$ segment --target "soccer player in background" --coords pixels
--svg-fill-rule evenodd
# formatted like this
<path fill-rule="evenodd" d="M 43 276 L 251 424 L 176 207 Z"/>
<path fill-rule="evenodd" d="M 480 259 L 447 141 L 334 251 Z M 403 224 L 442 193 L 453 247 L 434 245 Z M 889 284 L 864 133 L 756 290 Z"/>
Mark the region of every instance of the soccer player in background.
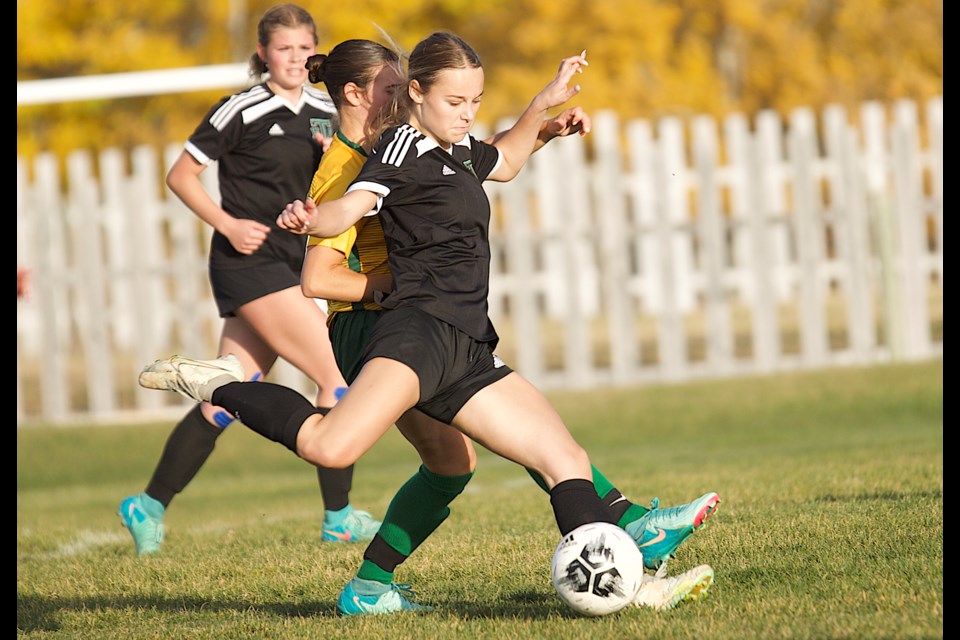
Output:
<path fill-rule="evenodd" d="M 315 23 L 308 12 L 295 4 L 280 4 L 267 10 L 258 24 L 257 49 L 250 59 L 252 77 L 266 79 L 253 87 L 220 100 L 201 121 L 167 175 L 167 186 L 202 220 L 214 228 L 209 257 L 209 280 L 223 321 L 218 352 L 234 354 L 255 377 L 267 374 L 279 356 L 293 364 L 319 386 L 315 404 L 322 413 L 335 404 L 337 390 L 347 386 L 334 360 L 326 326 L 326 313 L 299 289 L 306 239 L 277 228 L 276 215 L 291 200 L 304 197 L 323 152 L 321 138 L 332 134 L 335 109 L 328 97 L 308 84 L 305 62 L 314 53 L 318 41 Z M 191 409 L 172 431 L 146 490 L 123 500 L 117 512 L 133 537 L 138 555 L 159 553 L 164 533 L 163 517 L 173 498 L 187 486 L 213 451 L 217 439 L 234 419 L 231 414 L 206 402 Z M 332 469 L 318 465 L 317 474 L 325 510 L 321 538 L 330 541 L 357 542 L 370 540 L 381 524 L 367 512 L 354 509 L 349 501 L 354 467 Z M 213 201 L 199 177 L 213 161 L 218 161 L 220 203 Z"/>

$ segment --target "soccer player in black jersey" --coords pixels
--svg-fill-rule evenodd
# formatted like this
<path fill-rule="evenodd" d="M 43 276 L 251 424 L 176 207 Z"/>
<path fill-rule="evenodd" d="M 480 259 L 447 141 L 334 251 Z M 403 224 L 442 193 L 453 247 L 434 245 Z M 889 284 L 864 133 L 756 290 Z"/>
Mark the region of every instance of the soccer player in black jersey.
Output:
<path fill-rule="evenodd" d="M 536 96 L 515 126 L 489 145 L 468 135 L 483 93 L 483 71 L 476 53 L 458 37 L 438 32 L 421 42 L 410 55 L 405 119 L 385 132 L 344 197 L 319 204 L 298 202 L 285 208 L 277 223 L 295 232 L 328 237 L 345 231 L 366 215 L 380 215 L 395 287 L 378 301 L 385 310 L 370 332 L 362 369 L 341 401 L 325 418 L 314 412 L 295 392 L 275 385 L 243 384 L 243 368 L 233 359 L 199 361 L 176 357 L 146 366 L 139 381 L 145 387 L 176 390 L 195 398 L 211 399 L 235 413 L 246 425 L 317 465 L 352 465 L 405 411 L 414 408 L 456 428 L 491 450 L 534 471 L 546 484 L 561 535 L 589 522 L 618 523 L 617 506 L 603 501 L 594 486 L 589 458 L 542 394 L 492 353 L 499 339 L 487 315 L 490 211 L 482 180 L 512 180 L 535 148 L 545 112 L 575 96 L 580 88 L 567 85 L 586 64 L 584 54 L 563 60 L 556 78 Z M 422 609 L 392 579 L 394 569 L 416 548 L 400 549 L 386 542 L 390 532 L 380 532 L 367 548 L 359 574 L 341 592 L 337 607 L 343 614 L 371 614 Z M 713 492 L 687 505 L 649 512 L 638 520 L 635 538 L 643 550 L 663 559 L 710 515 L 720 500 Z M 661 608 L 701 594 L 713 579 L 712 569 L 706 566 L 657 583 L 637 602 Z M 418 511 L 439 525 L 449 511 L 447 504 L 434 505 L 434 514 L 425 514 L 423 505 L 392 503 L 386 520 L 395 508 Z M 572 119 L 567 125 L 575 131 L 580 124 Z"/>
<path fill-rule="evenodd" d="M 251 88 L 220 100 L 201 121 L 167 175 L 167 185 L 196 215 L 213 228 L 209 260 L 210 282 L 223 324 L 219 344 L 220 354 L 234 353 L 252 375 L 265 375 L 280 356 L 305 373 L 318 387 L 316 402 L 321 411 L 335 405 L 337 390 L 347 386 L 334 359 L 323 310 L 299 289 L 306 239 L 277 228 L 276 213 L 295 198 L 304 198 L 323 152 L 322 139 L 333 134 L 336 111 L 328 96 L 308 84 L 306 60 L 316 52 L 317 36 L 314 20 L 306 10 L 291 3 L 268 8 L 259 23 L 257 51 L 251 57 L 251 76 L 266 79 Z M 142 493 L 127 497 L 119 506 L 119 515 L 133 537 L 138 555 L 158 553 L 163 539 L 165 511 L 174 497 L 187 486 L 213 451 L 217 439 L 234 418 L 231 414 L 207 402 L 192 408 L 171 433 L 150 482 Z M 325 510 L 321 539 L 332 541 L 358 542 L 370 540 L 380 525 L 368 512 L 353 509 L 349 501 L 353 467 L 339 468 L 318 467 L 317 474 Z M 218 163 L 220 202 L 213 201 L 199 177 L 214 160 Z"/>

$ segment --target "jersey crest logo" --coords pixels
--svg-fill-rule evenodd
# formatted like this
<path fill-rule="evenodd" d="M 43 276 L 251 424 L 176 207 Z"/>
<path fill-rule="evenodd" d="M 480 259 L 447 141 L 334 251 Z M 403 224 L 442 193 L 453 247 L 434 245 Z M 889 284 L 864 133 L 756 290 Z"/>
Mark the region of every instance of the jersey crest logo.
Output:
<path fill-rule="evenodd" d="M 456 172 L 450 168 L 446 165 L 443 165 L 442 170 L 442 175 L 447 176 L 451 175 L 455 175 Z"/>
<path fill-rule="evenodd" d="M 285 135 L 285 131 L 283 129 L 278 123 L 274 123 L 268 130 L 268 134 L 272 136 L 280 136 Z"/>
<path fill-rule="evenodd" d="M 325 118 L 310 118 L 310 129 L 311 135 L 315 137 L 319 134 L 325 138 L 329 138 L 333 136 L 333 127 L 332 120 Z"/>

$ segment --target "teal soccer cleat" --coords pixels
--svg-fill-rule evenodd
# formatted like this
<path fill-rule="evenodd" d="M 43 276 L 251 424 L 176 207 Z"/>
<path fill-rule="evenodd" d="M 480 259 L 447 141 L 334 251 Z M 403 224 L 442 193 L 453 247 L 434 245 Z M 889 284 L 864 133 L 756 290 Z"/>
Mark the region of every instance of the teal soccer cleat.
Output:
<path fill-rule="evenodd" d="M 690 503 L 664 509 L 659 509 L 659 501 L 656 497 L 652 502 L 650 511 L 639 519 L 626 525 L 625 529 L 633 537 L 642 553 L 645 567 L 652 571 L 659 569 L 663 563 L 673 556 L 677 548 L 696 530 L 701 527 L 718 506 L 720 499 L 716 493 L 710 492 Z"/>
<path fill-rule="evenodd" d="M 354 509 L 349 505 L 345 509 L 338 511 L 326 511 L 322 527 L 321 540 L 327 542 L 363 542 L 370 541 L 379 530 L 381 522 L 372 517 L 368 512 Z"/>
<path fill-rule="evenodd" d="M 360 615 L 373 615 L 406 612 L 425 612 L 432 611 L 433 607 L 417 604 L 410 599 L 414 594 L 409 584 L 394 584 L 386 585 L 374 581 L 354 578 L 343 589 L 338 598 L 337 607 L 340 613 L 345 616 Z"/>
<path fill-rule="evenodd" d="M 162 504 L 142 493 L 123 500 L 118 509 L 118 513 L 124 526 L 129 530 L 133 538 L 138 555 L 151 555 L 159 553 L 164 536 L 163 514 L 165 509 Z"/>

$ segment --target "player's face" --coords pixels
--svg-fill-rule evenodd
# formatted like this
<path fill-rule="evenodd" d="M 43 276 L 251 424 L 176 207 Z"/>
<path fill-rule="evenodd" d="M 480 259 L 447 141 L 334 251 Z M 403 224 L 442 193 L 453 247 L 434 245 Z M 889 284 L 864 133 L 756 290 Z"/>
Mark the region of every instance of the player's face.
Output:
<path fill-rule="evenodd" d="M 466 68 L 462 69 L 448 69 L 441 72 L 436 81 L 426 93 L 419 92 L 416 85 L 411 87 L 411 96 L 414 102 L 413 116 L 418 122 L 411 122 L 424 133 L 431 136 L 444 148 L 448 148 L 452 144 L 460 141 L 469 133 L 478 112 L 484 89 L 484 74 L 482 68 Z"/>
<path fill-rule="evenodd" d="M 373 80 L 367 87 L 366 96 L 369 104 L 371 115 L 377 115 L 392 100 L 394 95 L 402 86 L 402 81 L 399 70 L 392 64 L 384 64 L 375 75 Z"/>
<path fill-rule="evenodd" d="M 308 27 L 297 27 L 293 28 L 281 27 L 271 33 L 269 44 L 265 47 L 258 46 L 258 50 L 261 57 L 266 63 L 271 82 L 277 85 L 280 89 L 287 90 L 297 89 L 306 82 L 308 75 L 305 65 L 307 58 L 315 53 L 315 48 L 313 32 Z"/>

